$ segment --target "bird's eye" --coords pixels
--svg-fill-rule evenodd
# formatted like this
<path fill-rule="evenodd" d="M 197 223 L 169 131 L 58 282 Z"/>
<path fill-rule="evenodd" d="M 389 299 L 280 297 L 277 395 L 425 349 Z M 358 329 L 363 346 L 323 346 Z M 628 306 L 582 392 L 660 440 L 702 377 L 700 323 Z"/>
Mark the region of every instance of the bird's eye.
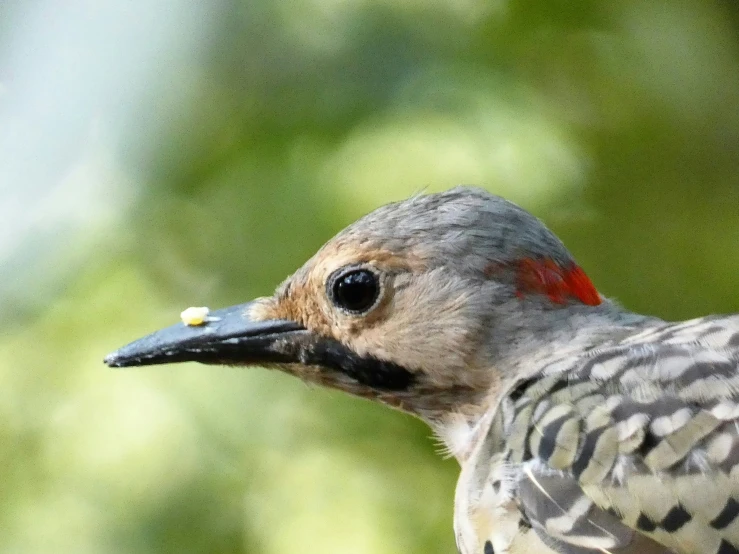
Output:
<path fill-rule="evenodd" d="M 366 313 L 375 305 L 380 293 L 380 283 L 377 275 L 370 270 L 358 268 L 339 273 L 329 280 L 329 289 L 332 300 L 338 307 L 348 312 L 356 314 Z"/>

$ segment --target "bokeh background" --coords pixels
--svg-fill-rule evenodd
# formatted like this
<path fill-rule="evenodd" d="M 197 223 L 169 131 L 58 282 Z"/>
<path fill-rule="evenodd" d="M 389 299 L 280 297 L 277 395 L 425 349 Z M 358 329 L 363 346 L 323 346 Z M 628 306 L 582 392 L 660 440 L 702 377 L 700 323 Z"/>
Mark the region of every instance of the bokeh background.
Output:
<path fill-rule="evenodd" d="M 180 310 L 193 304 L 220 307 L 265 294 L 341 227 L 382 203 L 463 183 L 476 183 L 520 203 L 543 218 L 560 234 L 601 290 L 634 309 L 672 319 L 739 310 L 739 5 L 733 0 L 593 0 L 257 0 L 163 1 L 2 0 L 0 15 L 0 553 L 413 553 L 453 553 L 452 506 L 457 463 L 439 458 L 430 431 L 410 417 L 329 391 L 315 390 L 276 372 L 191 365 L 113 371 L 101 365 L 104 354 L 148 331 L 177 321 Z"/>

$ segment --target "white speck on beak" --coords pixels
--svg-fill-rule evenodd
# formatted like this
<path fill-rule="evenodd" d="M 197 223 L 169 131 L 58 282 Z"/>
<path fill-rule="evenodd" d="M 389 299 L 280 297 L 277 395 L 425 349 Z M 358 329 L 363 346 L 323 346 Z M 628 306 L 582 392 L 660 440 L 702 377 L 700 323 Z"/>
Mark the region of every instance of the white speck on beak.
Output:
<path fill-rule="evenodd" d="M 208 315 L 210 311 L 208 307 L 190 307 L 181 312 L 180 316 L 184 324 L 190 326 L 197 326 L 202 325 L 209 320 Z"/>

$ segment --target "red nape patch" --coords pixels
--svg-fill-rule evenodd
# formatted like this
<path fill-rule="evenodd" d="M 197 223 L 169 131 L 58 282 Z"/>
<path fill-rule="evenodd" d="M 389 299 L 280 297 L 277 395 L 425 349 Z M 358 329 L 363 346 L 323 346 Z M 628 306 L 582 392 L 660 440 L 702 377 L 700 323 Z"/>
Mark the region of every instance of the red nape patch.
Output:
<path fill-rule="evenodd" d="M 595 306 L 601 304 L 601 298 L 593 284 L 581 268 L 573 263 L 570 267 L 561 267 L 550 258 L 538 260 L 527 258 L 517 261 L 516 269 L 517 296 L 522 297 L 528 294 L 545 294 L 553 303 L 564 304 L 570 298 L 578 300 L 587 305 Z"/>

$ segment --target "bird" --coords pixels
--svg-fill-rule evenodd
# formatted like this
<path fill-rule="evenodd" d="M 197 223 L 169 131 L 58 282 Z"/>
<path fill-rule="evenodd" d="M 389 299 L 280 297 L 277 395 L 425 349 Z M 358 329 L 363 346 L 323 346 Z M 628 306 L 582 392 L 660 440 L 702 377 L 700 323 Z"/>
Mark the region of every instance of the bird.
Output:
<path fill-rule="evenodd" d="M 461 466 L 454 502 L 454 531 L 459 554 L 722 554 L 739 553 L 739 315 L 711 315 L 678 323 L 636 313 L 601 295 L 558 237 L 538 218 L 515 204 L 480 188 L 460 186 L 436 194 L 420 194 L 376 209 L 338 233 L 269 296 L 210 313 L 195 324 L 178 323 L 128 344 L 104 358 L 111 368 L 185 362 L 276 368 L 311 383 L 337 389 L 404 411 L 426 422 Z"/>

